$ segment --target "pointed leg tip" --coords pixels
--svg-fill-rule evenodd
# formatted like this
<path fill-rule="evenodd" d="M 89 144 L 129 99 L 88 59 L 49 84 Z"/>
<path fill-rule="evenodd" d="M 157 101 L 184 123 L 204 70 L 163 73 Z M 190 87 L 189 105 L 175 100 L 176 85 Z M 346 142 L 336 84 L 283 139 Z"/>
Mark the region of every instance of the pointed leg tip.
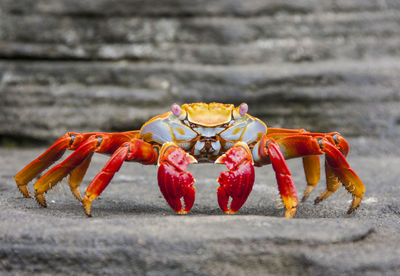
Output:
<path fill-rule="evenodd" d="M 43 207 L 47 207 L 47 205 L 44 193 L 40 193 L 42 194 L 35 194 L 35 198 L 39 205 L 41 205 Z"/>
<path fill-rule="evenodd" d="M 286 209 L 285 216 L 283 217 L 288 218 L 293 218 L 296 213 L 296 209 L 295 207 L 287 210 Z"/>
<path fill-rule="evenodd" d="M 314 200 L 314 205 L 316 205 L 330 196 L 333 192 L 334 191 L 325 190 L 321 195 Z"/>
<path fill-rule="evenodd" d="M 355 209 L 349 208 L 349 211 L 348 209 L 347 213 L 349 216 L 354 210 Z"/>
<path fill-rule="evenodd" d="M 355 195 L 353 195 L 353 199 L 350 207 L 348 211 L 347 210 L 347 214 L 350 214 L 356 210 L 360 205 L 361 204 L 362 198 Z"/>
<path fill-rule="evenodd" d="M 92 201 L 86 197 L 82 200 L 82 202 L 84 211 L 87 216 L 89 217 L 93 216 L 91 214 L 91 207 Z"/>
<path fill-rule="evenodd" d="M 305 190 L 303 196 L 301 200 L 301 202 L 305 202 L 308 198 L 313 190 L 315 186 L 316 185 L 308 185 Z"/>
<path fill-rule="evenodd" d="M 17 186 L 19 190 L 22 194 L 23 196 L 27 198 L 31 198 L 30 192 L 29 191 L 27 187 L 27 185 L 19 185 Z"/>
<path fill-rule="evenodd" d="M 82 202 L 83 200 L 83 199 L 80 192 L 78 188 L 71 188 L 71 191 L 72 193 L 78 201 Z"/>
<path fill-rule="evenodd" d="M 359 206 L 354 207 L 352 206 L 351 205 L 347 212 L 348 215 L 349 213 L 349 215 L 353 213 Z"/>

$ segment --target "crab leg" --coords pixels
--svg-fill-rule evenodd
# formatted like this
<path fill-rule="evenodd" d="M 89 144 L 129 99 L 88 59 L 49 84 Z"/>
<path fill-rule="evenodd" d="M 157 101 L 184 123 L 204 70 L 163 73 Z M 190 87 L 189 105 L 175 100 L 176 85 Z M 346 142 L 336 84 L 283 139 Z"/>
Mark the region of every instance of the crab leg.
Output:
<path fill-rule="evenodd" d="M 90 137 L 94 135 L 104 135 L 107 133 L 82 133 L 68 132 L 63 136 L 59 138 L 56 142 L 41 155 L 26 166 L 15 176 L 15 180 L 18 188 L 25 197 L 29 198 L 30 194 L 27 185 L 30 181 L 46 169 L 55 162 L 61 158 L 66 150 L 74 150 L 78 148 L 82 143 Z M 116 141 L 122 139 L 129 137 L 128 140 L 133 137 L 137 136 L 137 131 L 131 131 L 122 133 L 108 134 L 106 135 L 112 135 Z M 74 189 L 75 184 L 80 181 L 74 180 L 70 190 Z M 84 171 L 82 175 L 83 167 L 79 171 L 80 171 L 83 178 Z M 119 139 L 115 139 L 116 136 L 119 136 Z"/>
<path fill-rule="evenodd" d="M 302 202 L 306 200 L 309 196 L 312 191 L 316 186 L 319 182 L 320 178 L 320 160 L 318 155 L 309 155 L 302 158 L 305 175 L 307 183 L 307 186 L 303 194 Z M 298 135 L 309 135 L 310 133 L 304 129 L 291 129 L 273 128 L 268 128 L 267 136 L 274 139 L 274 140 L 278 140 L 289 136 Z M 317 134 L 320 135 L 322 134 Z"/>
<path fill-rule="evenodd" d="M 72 181 L 69 182 L 71 190 L 78 199 L 81 197 L 77 188 L 86 170 L 85 166 L 89 164 L 84 164 L 80 167 L 81 163 L 89 162 L 88 158 L 94 153 L 92 152 L 110 153 L 114 152 L 124 141 L 131 139 L 127 136 L 119 133 L 111 134 L 103 133 L 99 133 L 95 135 L 93 134 L 87 139 L 82 142 L 75 151 L 62 162 L 54 166 L 35 182 L 34 186 L 35 192 L 35 197 L 38 203 L 44 207 L 46 207 L 46 203 L 44 193 L 46 192 L 66 176 L 72 172 Z"/>
<path fill-rule="evenodd" d="M 62 162 L 58 164 L 53 167 L 37 180 L 34 185 L 35 197 L 38 203 L 44 207 L 47 207 L 44 193 L 50 189 L 71 172 L 74 168 L 78 166 L 88 158 L 96 148 L 100 141 L 97 137 L 93 136 L 84 142 L 67 158 Z"/>
<path fill-rule="evenodd" d="M 322 150 L 325 152 L 327 162 L 329 165 L 332 171 L 343 184 L 348 191 L 353 195 L 353 199 L 350 207 L 347 213 L 349 214 L 353 212 L 361 203 L 365 189 L 363 184 L 357 175 L 350 167 L 345 158 L 339 150 L 333 145 L 326 140 L 320 140 L 319 142 Z M 331 182 L 334 183 L 334 181 Z"/>
<path fill-rule="evenodd" d="M 307 186 L 302 199 L 303 203 L 307 199 L 314 188 L 319 181 L 320 175 L 320 163 L 318 155 L 303 156 L 303 165 L 305 172 L 308 185 Z M 326 184 L 327 188 L 323 194 L 315 200 L 315 205 L 321 201 L 337 190 L 340 186 L 339 179 L 338 179 L 327 161 L 325 161 L 325 166 Z M 323 135 L 330 143 L 336 146 L 345 157 L 348 155 L 349 150 L 349 146 L 346 140 L 338 133 L 330 133 Z M 320 136 L 322 135 L 320 133 L 311 133 L 307 135 Z"/>
<path fill-rule="evenodd" d="M 326 186 L 327 186 L 325 190 L 320 196 L 315 199 L 314 204 L 318 204 L 319 203 L 328 197 L 336 191 L 340 186 L 339 178 L 336 176 L 333 170 L 330 166 L 326 160 L 325 165 L 326 182 Z"/>
<path fill-rule="evenodd" d="M 336 146 L 340 150 L 342 154 L 346 157 L 349 151 L 349 146 L 347 142 L 340 134 L 336 132 L 326 133 L 311 133 L 303 129 L 292 129 L 272 128 L 268 128 L 267 136 L 276 140 L 286 138 L 290 136 L 298 135 L 316 137 L 323 137 Z M 309 196 L 312 191 L 318 183 L 320 178 L 320 163 L 318 155 L 309 155 L 303 157 L 303 166 L 307 182 L 307 186 L 305 190 L 303 195 L 302 202 L 306 200 Z M 327 186 L 329 191 L 332 192 L 331 190 L 334 185 L 328 182 L 328 178 L 332 178 L 332 176 L 328 176 L 328 172 L 330 169 L 326 169 Z M 320 200 L 316 200 L 317 203 L 331 194 L 332 193 L 325 193 L 324 191 L 324 196 Z M 326 161 L 325 160 L 325 169 L 330 165 Z"/>
<path fill-rule="evenodd" d="M 282 201 L 286 209 L 285 216 L 287 218 L 291 218 L 295 215 L 298 201 L 296 190 L 292 179 L 291 174 L 288 168 L 284 157 L 279 146 L 275 141 L 269 138 L 265 137 L 265 147 L 271 163 L 275 172 L 278 185 L 279 193 L 280 191 Z"/>
<path fill-rule="evenodd" d="M 18 188 L 24 196 L 28 198 L 31 197 L 28 189 L 27 184 L 36 176 L 46 169 L 52 164 L 56 161 L 61 158 L 65 151 L 68 147 L 72 146 L 75 138 L 75 135 L 68 133 L 58 139 L 54 144 L 41 155 L 30 163 L 24 168 L 15 176 L 15 180 Z"/>
<path fill-rule="evenodd" d="M 327 192 L 322 195 L 317 199 L 317 203 L 325 198 L 335 191 L 337 186 L 335 176 L 340 180 L 348 191 L 354 196 L 350 207 L 348 213 L 352 212 L 360 205 L 365 189 L 364 185 L 357 175 L 350 167 L 341 151 L 326 137 L 317 137 L 301 135 L 296 135 L 280 139 L 277 143 L 284 153 L 284 157 L 287 159 L 301 156 L 321 154 L 325 154 L 327 166 L 326 172 L 327 172 Z M 343 151 L 347 154 L 349 148 L 344 148 Z"/>
<path fill-rule="evenodd" d="M 168 142 L 162 145 L 158 162 L 159 167 L 158 172 L 158 182 L 160 190 L 167 202 L 173 210 L 179 214 L 185 214 L 190 211 L 194 203 L 195 197 L 195 188 L 193 185 L 195 180 L 190 172 L 185 172 L 188 165 L 192 163 L 197 163 L 196 159 L 172 142 Z M 184 207 L 182 204 L 181 198 L 183 198 Z"/>
<path fill-rule="evenodd" d="M 134 161 L 139 162 L 145 164 L 152 164 L 156 162 L 157 158 L 157 152 L 150 144 L 139 139 L 134 138 L 132 141 L 125 143 L 115 151 L 103 168 L 95 177 L 86 189 L 85 196 L 83 200 L 83 204 L 84 210 L 87 216 L 91 216 L 91 207 L 92 201 L 98 197 L 108 185 L 112 179 L 116 172 L 118 172 L 124 161 Z"/>
<path fill-rule="evenodd" d="M 320 179 L 320 159 L 318 155 L 310 155 L 302 158 L 303 162 L 303 166 L 305 173 L 307 184 L 307 186 L 305 190 L 302 198 L 302 202 L 304 202 L 309 196 L 312 191 L 318 183 Z"/>
<path fill-rule="evenodd" d="M 243 142 L 238 142 L 224 154 L 215 161 L 215 163 L 224 163 L 230 171 L 223 171 L 217 180 L 220 185 L 217 189 L 218 202 L 221 209 L 228 214 L 234 214 L 243 206 L 252 190 L 255 178 L 252 156 L 247 144 Z M 230 197 L 232 200 L 230 204 L 229 202 Z"/>
<path fill-rule="evenodd" d="M 80 201 L 82 201 L 82 197 L 80 193 L 78 188 L 82 181 L 84 176 L 85 175 L 91 161 L 92 156 L 93 152 L 88 155 L 88 157 L 83 162 L 72 170 L 69 176 L 68 183 L 70 187 L 70 189 L 74 196 Z"/>

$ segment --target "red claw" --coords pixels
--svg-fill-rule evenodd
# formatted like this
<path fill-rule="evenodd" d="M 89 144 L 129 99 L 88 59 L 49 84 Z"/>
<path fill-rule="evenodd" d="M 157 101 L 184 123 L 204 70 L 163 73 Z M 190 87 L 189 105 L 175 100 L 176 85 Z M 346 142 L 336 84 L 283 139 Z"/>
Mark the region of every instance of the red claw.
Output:
<path fill-rule="evenodd" d="M 172 143 L 166 143 L 161 150 L 158 173 L 158 182 L 161 192 L 171 208 L 180 214 L 185 214 L 189 212 L 193 205 L 195 200 L 195 187 L 193 187 L 195 180 L 190 172 L 183 172 L 189 164 L 197 161 L 182 149 Z M 184 206 L 182 206 L 182 197 L 183 199 Z"/>
<path fill-rule="evenodd" d="M 218 202 L 221 209 L 226 213 L 232 214 L 237 212 L 243 205 L 246 201 L 253 187 L 255 176 L 252 158 L 249 148 L 244 142 L 239 142 L 222 156 L 217 159 L 216 163 L 225 163 L 229 170 L 230 171 L 223 171 L 218 178 L 220 185 L 217 190 Z M 231 196 L 232 200 L 229 207 L 229 199 Z"/>

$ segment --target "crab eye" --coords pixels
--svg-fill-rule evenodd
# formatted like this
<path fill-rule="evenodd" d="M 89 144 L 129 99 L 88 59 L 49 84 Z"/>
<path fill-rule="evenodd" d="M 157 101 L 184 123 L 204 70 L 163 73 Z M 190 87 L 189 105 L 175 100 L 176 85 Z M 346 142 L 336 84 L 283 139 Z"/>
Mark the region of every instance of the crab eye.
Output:
<path fill-rule="evenodd" d="M 248 105 L 246 103 L 242 103 L 239 108 L 239 111 L 242 116 L 246 114 L 248 110 Z"/>
<path fill-rule="evenodd" d="M 248 111 L 248 105 L 245 103 L 243 103 L 241 104 L 233 110 L 233 118 L 236 119 L 241 119 L 245 118 L 246 115 Z"/>
<path fill-rule="evenodd" d="M 227 128 L 229 125 L 230 124 L 226 123 L 222 125 L 223 128 Z"/>
<path fill-rule="evenodd" d="M 196 128 L 196 124 L 192 123 L 191 122 L 189 126 L 192 128 Z"/>
<path fill-rule="evenodd" d="M 171 105 L 171 110 L 174 115 L 178 117 L 181 115 L 181 107 L 177 104 L 175 103 Z"/>

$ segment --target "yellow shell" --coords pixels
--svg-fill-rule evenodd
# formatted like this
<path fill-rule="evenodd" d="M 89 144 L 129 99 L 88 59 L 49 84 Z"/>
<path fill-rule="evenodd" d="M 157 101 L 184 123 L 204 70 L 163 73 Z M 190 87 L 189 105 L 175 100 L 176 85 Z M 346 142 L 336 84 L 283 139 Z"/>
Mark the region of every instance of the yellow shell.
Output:
<path fill-rule="evenodd" d="M 203 103 L 194 103 L 192 104 L 185 104 L 180 107 L 187 112 L 188 120 L 189 122 L 208 127 L 212 127 L 231 122 L 232 112 L 234 108 L 234 104 L 210 103 L 211 104 Z"/>

